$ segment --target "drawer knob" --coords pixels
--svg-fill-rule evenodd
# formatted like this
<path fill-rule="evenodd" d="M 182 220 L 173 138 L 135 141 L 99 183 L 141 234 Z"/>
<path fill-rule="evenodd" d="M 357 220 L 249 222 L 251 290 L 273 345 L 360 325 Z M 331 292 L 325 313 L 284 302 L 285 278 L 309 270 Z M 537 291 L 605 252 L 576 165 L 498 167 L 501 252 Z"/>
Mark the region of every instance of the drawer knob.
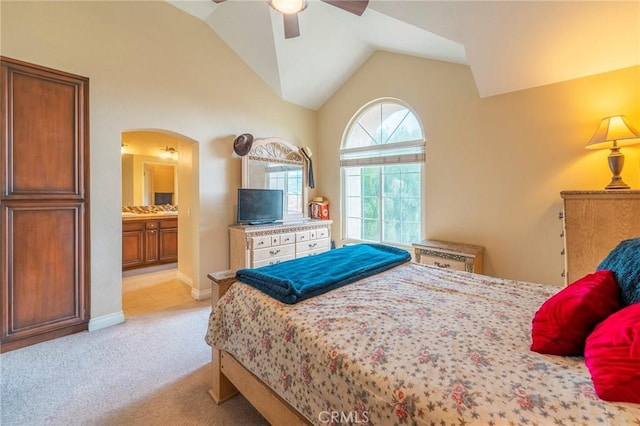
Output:
<path fill-rule="evenodd" d="M 279 254 L 281 250 L 279 249 L 275 250 L 271 250 L 268 252 L 272 255 L 276 255 Z"/>
<path fill-rule="evenodd" d="M 437 261 L 435 261 L 434 264 L 439 267 L 442 268 L 450 268 L 451 266 L 451 265 L 447 263 L 445 264 L 443 264 Z"/>

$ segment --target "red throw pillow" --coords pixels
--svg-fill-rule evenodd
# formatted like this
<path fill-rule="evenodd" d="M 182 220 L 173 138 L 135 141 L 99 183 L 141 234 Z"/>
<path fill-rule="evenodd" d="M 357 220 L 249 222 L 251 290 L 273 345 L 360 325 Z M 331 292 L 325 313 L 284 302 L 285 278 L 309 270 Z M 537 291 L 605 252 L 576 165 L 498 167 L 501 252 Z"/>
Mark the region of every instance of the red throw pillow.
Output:
<path fill-rule="evenodd" d="M 602 399 L 607 401 L 640 403 L 640 303 L 623 308 L 610 316 L 596 327 L 592 333 L 588 336 L 585 349 L 585 363 L 590 372 L 597 395 Z"/>
<path fill-rule="evenodd" d="M 608 270 L 604 270 L 587 275 L 564 288 L 545 302 L 536 313 L 532 321 L 532 339 L 531 350 L 540 353 L 565 356 L 578 355 L 583 355 L 586 339 L 596 325 L 620 308 L 620 291 L 612 272 Z"/>

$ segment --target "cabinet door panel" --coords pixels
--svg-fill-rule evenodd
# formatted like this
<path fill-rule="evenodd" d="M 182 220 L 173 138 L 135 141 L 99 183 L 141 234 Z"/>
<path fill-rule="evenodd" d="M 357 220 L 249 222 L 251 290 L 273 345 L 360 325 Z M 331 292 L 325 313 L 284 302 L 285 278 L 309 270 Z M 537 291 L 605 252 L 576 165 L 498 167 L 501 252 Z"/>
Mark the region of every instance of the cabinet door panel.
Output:
<path fill-rule="evenodd" d="M 7 156 L 3 160 L 3 168 L 9 171 L 3 190 L 5 196 L 15 198 L 46 198 L 50 197 L 78 199 L 84 197 L 84 119 L 82 115 L 85 111 L 84 98 L 85 82 L 62 74 L 51 77 L 43 78 L 44 71 L 14 64 L 6 68 L 4 83 L 11 113 L 6 119 L 7 132 L 10 136 L 6 141 Z"/>
<path fill-rule="evenodd" d="M 158 261 L 158 243 L 159 239 L 158 236 L 158 231 L 154 229 L 145 231 L 145 248 L 144 259 L 145 263 L 152 263 Z"/>
<path fill-rule="evenodd" d="M 163 262 L 173 262 L 177 261 L 178 245 L 178 233 L 177 229 L 161 229 L 160 234 L 159 248 L 160 252 L 159 255 L 160 259 L 159 260 Z"/>
<path fill-rule="evenodd" d="M 126 268 L 144 264 L 144 235 L 143 231 L 137 230 L 135 231 L 129 231 L 123 232 L 123 241 L 122 258 L 123 267 Z"/>
<path fill-rule="evenodd" d="M 82 224 L 84 215 L 82 205 L 18 205 L 4 204 L 2 209 L 3 237 L 3 250 L 7 250 L 7 261 L 2 280 L 2 294 L 6 296 L 3 315 L 7 320 L 3 325 L 3 334 L 7 339 L 20 338 L 87 320 L 84 305 L 84 266 L 81 260 L 85 242 L 82 233 L 78 232 L 78 224 Z"/>

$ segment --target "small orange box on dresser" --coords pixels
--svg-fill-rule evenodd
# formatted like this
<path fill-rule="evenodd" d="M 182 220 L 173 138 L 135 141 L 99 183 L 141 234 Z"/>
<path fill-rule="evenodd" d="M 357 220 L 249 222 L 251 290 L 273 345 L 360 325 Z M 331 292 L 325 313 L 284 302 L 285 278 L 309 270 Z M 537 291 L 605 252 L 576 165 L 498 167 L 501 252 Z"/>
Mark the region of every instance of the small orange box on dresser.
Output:
<path fill-rule="evenodd" d="M 329 201 L 321 197 L 314 197 L 309 205 L 309 214 L 312 219 L 316 219 L 329 220 Z"/>

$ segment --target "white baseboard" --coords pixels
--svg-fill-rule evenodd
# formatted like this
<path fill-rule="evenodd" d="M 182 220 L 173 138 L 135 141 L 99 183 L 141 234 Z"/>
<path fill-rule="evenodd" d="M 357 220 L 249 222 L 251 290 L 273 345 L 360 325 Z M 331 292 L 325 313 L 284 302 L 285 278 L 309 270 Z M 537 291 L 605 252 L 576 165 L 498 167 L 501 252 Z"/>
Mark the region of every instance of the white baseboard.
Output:
<path fill-rule="evenodd" d="M 192 287 L 193 287 L 193 279 L 189 276 L 179 271 L 178 271 L 176 275 L 176 278 L 181 281 L 187 284 Z"/>
<path fill-rule="evenodd" d="M 94 318 L 91 318 L 88 325 L 88 331 L 94 331 L 105 328 L 125 322 L 125 317 L 123 311 L 120 312 L 109 314 Z"/>
<path fill-rule="evenodd" d="M 192 287 L 191 294 L 192 297 L 197 300 L 204 300 L 210 298 L 212 293 L 210 287 L 205 290 L 200 290 L 193 288 L 193 279 L 189 276 L 179 271 L 178 270 L 176 277 L 179 280 Z"/>
<path fill-rule="evenodd" d="M 211 288 L 210 286 L 205 290 L 197 290 L 199 289 L 192 288 L 191 293 L 191 295 L 194 299 L 199 300 L 204 300 L 210 298 L 212 294 Z"/>

